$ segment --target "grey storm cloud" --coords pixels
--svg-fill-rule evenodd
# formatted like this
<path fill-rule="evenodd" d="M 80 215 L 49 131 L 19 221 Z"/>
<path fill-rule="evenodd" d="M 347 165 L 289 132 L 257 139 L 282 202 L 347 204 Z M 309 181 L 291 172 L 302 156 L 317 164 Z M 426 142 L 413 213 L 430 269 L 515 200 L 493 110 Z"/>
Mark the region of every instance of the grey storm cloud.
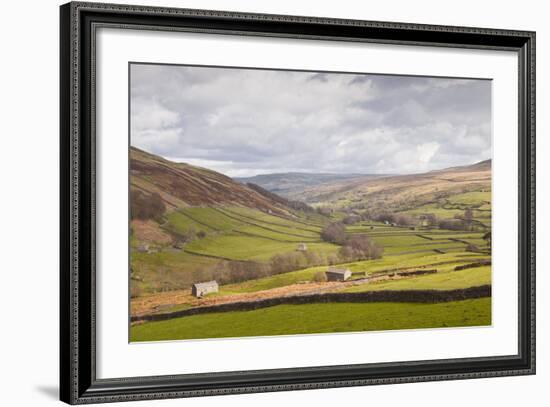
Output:
<path fill-rule="evenodd" d="M 491 80 L 486 80 L 288 71 L 135 64 L 131 64 L 131 145 L 176 161 L 207 167 L 231 176 L 243 176 L 279 172 L 382 173 L 412 173 L 477 162 L 491 157 Z"/>

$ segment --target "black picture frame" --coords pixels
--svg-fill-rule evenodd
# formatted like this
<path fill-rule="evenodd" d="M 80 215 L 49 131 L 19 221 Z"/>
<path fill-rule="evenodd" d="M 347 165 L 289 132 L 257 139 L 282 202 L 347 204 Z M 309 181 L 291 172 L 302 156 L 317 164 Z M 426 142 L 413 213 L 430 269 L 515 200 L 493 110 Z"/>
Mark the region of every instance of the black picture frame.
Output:
<path fill-rule="evenodd" d="M 292 390 L 502 376 L 535 374 L 535 32 L 351 20 L 121 5 L 74 2 L 60 6 L 60 234 L 60 399 L 67 403 L 76 404 Z M 341 41 L 351 41 L 493 50 L 507 50 L 517 52 L 519 61 L 519 146 L 518 190 L 519 211 L 518 262 L 519 345 L 518 354 L 507 356 L 348 365 L 164 376 L 102 379 L 96 379 L 95 260 L 95 71 L 94 38 L 96 27 L 113 26 L 136 30 L 167 30 Z"/>

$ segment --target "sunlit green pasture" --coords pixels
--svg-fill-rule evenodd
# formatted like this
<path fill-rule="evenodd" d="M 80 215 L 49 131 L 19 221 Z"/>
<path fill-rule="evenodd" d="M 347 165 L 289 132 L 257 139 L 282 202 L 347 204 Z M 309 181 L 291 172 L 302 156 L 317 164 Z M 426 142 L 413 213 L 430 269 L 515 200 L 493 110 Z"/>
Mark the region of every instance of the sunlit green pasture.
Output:
<path fill-rule="evenodd" d="M 453 270 L 455 266 L 478 261 L 489 257 L 473 253 L 467 254 L 462 252 L 441 254 L 433 254 L 433 252 L 428 254 L 422 253 L 418 253 L 395 256 L 390 256 L 375 260 L 370 260 L 347 263 L 338 266 L 348 268 L 353 272 L 364 272 L 368 275 L 395 270 L 408 269 L 418 267 L 434 268 L 443 271 Z M 327 266 L 317 266 L 254 280 L 249 280 L 245 282 L 222 286 L 220 289 L 220 295 L 253 292 L 282 287 L 297 283 L 313 281 L 315 275 L 320 272 L 322 273 L 327 270 Z"/>
<path fill-rule="evenodd" d="M 131 258 L 131 265 L 134 276 L 139 280 L 133 281 L 133 284 L 138 285 L 146 292 L 159 290 L 168 288 L 173 289 L 188 287 L 195 282 L 195 274 L 215 264 L 217 260 L 202 256 L 197 256 L 181 251 L 161 251 L 153 253 L 145 253 L 133 252 Z"/>
<path fill-rule="evenodd" d="M 428 214 L 434 214 L 436 217 L 446 219 L 452 218 L 456 215 L 462 215 L 465 211 L 462 209 L 449 209 L 443 208 L 440 204 L 436 203 L 431 203 L 433 204 L 428 204 L 417 207 L 416 208 L 403 211 L 402 213 L 408 214 L 414 216 L 418 216 Z"/>
<path fill-rule="evenodd" d="M 430 242 L 429 240 L 425 239 L 414 234 L 403 234 L 401 235 L 378 235 L 371 237 L 375 242 L 381 245 L 385 248 L 398 246 L 399 247 L 412 245 L 419 244 L 425 244 Z"/>
<path fill-rule="evenodd" d="M 202 239 L 197 239 L 186 245 L 186 250 L 195 253 L 237 260 L 246 260 L 265 261 L 277 254 L 292 252 L 297 251 L 297 243 L 290 243 L 271 240 L 259 237 L 254 237 L 243 235 L 236 233 L 227 233 L 229 234 L 210 235 Z M 311 251 L 324 253 L 328 255 L 337 252 L 340 247 L 329 243 L 307 243 L 308 250 Z"/>
<path fill-rule="evenodd" d="M 438 271 L 436 274 L 430 274 L 421 276 L 392 280 L 367 283 L 350 287 L 343 290 L 345 292 L 357 292 L 387 290 L 419 290 L 428 289 L 445 290 L 466 288 L 471 287 L 491 284 L 491 266 L 486 266 L 466 269 L 458 271 L 454 271 L 455 264 L 437 267 Z"/>
<path fill-rule="evenodd" d="M 448 200 L 452 203 L 467 204 L 475 204 L 491 202 L 491 191 L 473 191 L 464 193 L 450 196 Z"/>
<path fill-rule="evenodd" d="M 191 230 L 207 234 L 184 243 L 183 250 L 176 250 L 168 243 L 154 253 L 132 252 L 131 261 L 132 267 L 142 280 L 139 284 L 148 290 L 163 289 L 173 283 L 175 288 L 187 287 L 197 279 L 205 278 L 202 272 L 223 259 L 267 262 L 276 254 L 297 253 L 298 243 L 307 243 L 307 251 L 319 253 L 324 265 L 221 287 L 220 295 L 264 290 L 312 280 L 316 274 L 327 270 L 327 257 L 338 253 L 340 246 L 320 241 L 321 226 L 331 220 L 317 213 L 295 212 L 296 218 L 278 216 L 255 209 L 233 206 L 223 207 L 188 207 L 167 213 L 163 228 L 185 235 Z M 419 267 L 431 267 L 435 264 L 454 262 L 448 268 L 479 258 L 490 258 L 487 254 L 466 252 L 467 245 L 472 244 L 481 250 L 487 250 L 487 243 L 482 237 L 485 232 L 458 231 L 421 227 L 414 228 L 390 226 L 380 222 L 363 221 L 345 227 L 348 234 L 359 233 L 366 234 L 385 249 L 382 259 L 352 262 L 344 265 L 354 272 L 376 273 L 389 270 Z M 490 201 L 491 192 L 469 192 L 450 196 L 447 201 L 452 204 L 479 204 Z M 464 210 L 443 209 L 440 202 L 414 209 L 420 212 L 428 212 L 432 209 L 444 210 L 446 218 L 452 217 L 455 212 L 463 215 Z M 476 211 L 475 218 L 490 226 L 490 212 Z M 332 220 L 342 219 L 343 213 L 336 211 Z M 433 278 L 444 278 L 437 275 L 422 281 L 429 285 Z M 138 242 L 133 241 L 131 246 L 135 249 Z M 410 284 L 420 280 L 413 278 Z M 478 213 L 484 218 L 477 218 Z"/>
<path fill-rule="evenodd" d="M 201 223 L 207 225 L 213 229 L 221 231 L 229 231 L 243 225 L 243 223 L 237 220 L 232 219 L 222 214 L 214 208 L 198 207 L 192 207 L 188 208 L 181 209 L 183 213 Z"/>
<path fill-rule="evenodd" d="M 183 211 L 172 211 L 166 215 L 166 219 L 169 226 L 173 230 L 179 233 L 184 234 L 193 229 L 197 232 L 201 230 L 208 232 L 214 231 L 211 227 L 201 224 L 185 215 Z"/>
<path fill-rule="evenodd" d="M 285 226 L 272 224 L 261 221 L 246 218 L 241 220 L 245 225 L 236 229 L 240 230 L 244 227 L 256 226 L 255 227 L 273 231 L 278 232 L 282 234 L 286 234 L 295 236 L 299 236 L 307 238 L 320 238 L 320 231 L 313 231 L 308 229 L 304 229 L 300 227 L 297 223 L 292 226 Z"/>
<path fill-rule="evenodd" d="M 384 253 L 388 256 L 397 254 L 401 254 L 419 252 L 428 252 L 432 251 L 438 254 L 437 250 L 441 251 L 445 253 L 449 252 L 464 251 L 465 247 L 465 244 L 458 242 L 446 242 L 436 245 L 429 243 L 425 245 L 413 246 L 403 246 L 389 247 L 385 248 Z"/>
<path fill-rule="evenodd" d="M 269 225 L 303 229 L 307 231 L 319 233 L 322 227 L 319 223 L 312 221 L 308 222 L 304 217 L 298 217 L 294 220 L 266 213 L 255 209 L 240 207 L 222 207 L 221 210 L 231 215 L 239 217 L 239 215 L 242 219 Z M 328 219 L 324 218 L 326 223 Z"/>
<path fill-rule="evenodd" d="M 294 233 L 285 233 L 276 231 L 273 229 L 252 225 L 248 225 L 237 228 L 234 232 L 245 234 L 249 234 L 254 235 L 260 237 L 277 240 L 283 242 L 320 242 L 321 240 L 319 234 L 315 235 L 310 235 L 302 234 L 298 231 Z"/>
<path fill-rule="evenodd" d="M 478 299 L 434 304 L 402 303 L 336 303 L 293 305 L 282 305 L 250 311 L 244 311 L 206 314 L 183 317 L 164 321 L 144 323 L 130 327 L 130 338 L 131 342 L 144 341 L 259 336 L 343 332 L 352 332 L 407 329 L 477 326 L 486 326 L 491 324 L 491 298 Z"/>
<path fill-rule="evenodd" d="M 320 241 L 320 229 L 300 223 L 266 214 L 258 210 L 239 208 L 224 209 L 220 208 L 186 208 L 171 212 L 166 217 L 167 222 L 164 227 L 184 235 L 192 229 L 196 232 L 203 231 L 211 235 L 222 233 L 240 232 L 285 242 Z"/>
<path fill-rule="evenodd" d="M 413 234 L 417 233 L 421 229 L 417 228 L 412 229 L 407 227 L 391 226 L 361 226 L 351 225 L 346 227 L 346 231 L 349 233 L 355 233 L 379 235 L 383 235 L 387 233 L 394 234 L 392 233 L 407 234 Z"/>

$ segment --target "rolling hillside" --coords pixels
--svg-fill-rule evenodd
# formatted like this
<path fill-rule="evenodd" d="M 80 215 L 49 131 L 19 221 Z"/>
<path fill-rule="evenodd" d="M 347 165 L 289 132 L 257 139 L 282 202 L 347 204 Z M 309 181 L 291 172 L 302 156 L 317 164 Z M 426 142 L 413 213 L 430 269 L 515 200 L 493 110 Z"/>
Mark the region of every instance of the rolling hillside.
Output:
<path fill-rule="evenodd" d="M 490 161 L 421 174 L 377 177 L 357 175 L 330 177 L 325 174 L 286 181 L 286 198 L 252 182 L 263 183 L 262 178 L 234 180 L 214 171 L 169 160 L 132 148 L 130 152 L 130 189 L 134 196 L 143 196 L 142 207 L 154 206 L 157 210 L 141 217 L 135 212 L 130 224 L 130 303 L 131 341 L 323 332 L 327 329 L 344 331 L 451 326 L 488 325 L 491 320 L 491 304 L 488 298 L 418 306 L 418 312 L 411 314 L 410 305 L 388 302 L 378 304 L 330 303 L 283 304 L 262 309 L 255 308 L 257 302 L 299 297 L 303 299 L 326 294 L 359 295 L 377 291 L 424 290 L 464 290 L 491 285 L 491 180 Z M 219 283 L 219 291 L 197 299 L 191 293 L 192 283 L 212 281 Z M 352 274 L 348 281 L 327 281 L 325 274 L 329 266 L 348 268 Z M 381 249 L 377 255 L 355 254 L 350 248 L 366 243 L 366 239 Z M 320 316 L 294 332 L 289 322 L 320 311 Z M 339 241 L 327 239 L 326 229 L 339 224 L 345 237 Z M 376 217 L 378 207 L 408 221 L 385 221 Z M 369 324 L 358 324 L 356 316 L 342 322 L 340 313 L 351 314 L 361 312 Z M 390 324 L 378 315 L 405 313 L 403 319 Z M 161 322 L 147 322 L 151 315 L 169 319 Z M 213 308 L 231 306 L 221 313 L 211 314 Z M 253 310 L 238 310 L 234 304 L 244 304 Z M 461 223 L 467 209 L 470 213 L 469 221 Z M 304 200 L 322 208 L 314 211 Z M 428 214 L 436 217 L 437 222 L 427 222 Z M 282 180 L 279 174 L 271 179 L 276 183 Z M 463 225 L 458 228 L 447 227 L 449 223 Z"/>
<path fill-rule="evenodd" d="M 175 163 L 131 146 L 130 151 L 130 189 L 144 192 L 146 194 L 159 193 L 167 208 L 172 209 L 193 206 L 207 206 L 228 204 L 233 205 L 239 205 L 264 211 L 271 211 L 278 214 L 288 214 L 287 210 L 282 204 L 243 185 L 222 174 L 211 170 L 182 163 Z"/>
<path fill-rule="evenodd" d="M 319 214 L 303 204 L 307 211 L 291 206 L 292 202 L 253 185 L 246 186 L 214 171 L 186 164 L 173 162 L 132 147 L 130 153 L 130 192 L 144 195 L 142 207 L 151 206 L 150 197 L 159 196 L 163 204 L 157 212 L 144 216 L 137 216 L 138 212 L 133 210 L 130 225 L 131 271 L 133 295 L 190 287 L 192 283 L 211 279 L 214 272 L 218 277 L 224 272 L 227 279 L 248 279 L 265 272 L 265 267 L 278 255 L 294 256 L 299 244 L 307 244 L 312 255 L 324 258 L 338 251 L 338 246 L 322 241 L 320 234 L 322 227 L 331 220 Z M 132 199 L 133 209 L 136 199 L 135 195 Z M 227 265 L 231 270 L 221 271 Z"/>
<path fill-rule="evenodd" d="M 410 209 L 455 195 L 476 191 L 486 192 L 491 190 L 491 161 L 488 160 L 468 166 L 455 167 L 419 174 L 388 176 L 351 182 L 345 181 L 332 182 L 307 188 L 302 192 L 302 200 L 311 204 L 322 205 L 337 208 L 349 208 L 366 209 L 383 208 L 387 210 L 400 211 Z"/>

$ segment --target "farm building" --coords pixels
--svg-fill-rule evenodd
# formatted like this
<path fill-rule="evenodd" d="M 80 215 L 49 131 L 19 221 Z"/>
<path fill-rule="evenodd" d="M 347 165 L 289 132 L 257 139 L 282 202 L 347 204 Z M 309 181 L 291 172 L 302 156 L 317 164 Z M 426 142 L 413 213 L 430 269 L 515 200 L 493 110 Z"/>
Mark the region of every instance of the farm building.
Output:
<path fill-rule="evenodd" d="M 147 244 L 142 244 L 137 247 L 137 251 L 141 253 L 148 253 L 150 249 L 150 246 Z"/>
<path fill-rule="evenodd" d="M 300 243 L 297 248 L 298 251 L 307 251 L 307 245 L 304 243 Z"/>
<path fill-rule="evenodd" d="M 217 282 L 215 281 L 208 281 L 210 282 L 197 283 L 193 284 L 192 287 L 192 295 L 193 295 L 198 298 L 202 297 L 207 294 L 217 292 L 219 291 L 219 286 Z"/>
<path fill-rule="evenodd" d="M 350 270 L 346 268 L 347 269 L 333 267 L 329 267 L 328 271 L 325 273 L 327 278 L 327 281 L 344 281 L 350 278 L 352 274 Z"/>

